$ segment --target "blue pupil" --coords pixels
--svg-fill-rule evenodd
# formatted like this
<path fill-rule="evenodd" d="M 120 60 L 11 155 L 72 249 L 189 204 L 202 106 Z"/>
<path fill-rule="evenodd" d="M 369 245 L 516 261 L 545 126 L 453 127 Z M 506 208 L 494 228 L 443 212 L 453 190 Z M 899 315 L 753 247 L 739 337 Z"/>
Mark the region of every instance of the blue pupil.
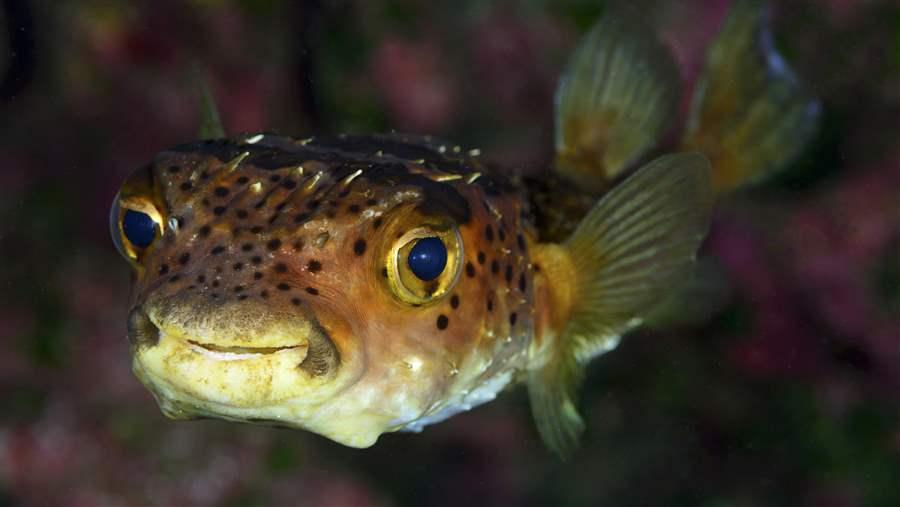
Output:
<path fill-rule="evenodd" d="M 122 223 L 122 230 L 124 235 L 133 246 L 140 248 L 145 248 L 151 244 L 156 236 L 156 232 L 157 224 L 150 216 L 144 213 L 132 210 L 127 210 L 124 215 Z"/>
<path fill-rule="evenodd" d="M 427 237 L 419 240 L 410 251 L 407 259 L 408 265 L 415 276 L 424 281 L 430 281 L 438 277 L 443 271 L 447 262 L 447 249 L 443 242 L 437 237 Z"/>

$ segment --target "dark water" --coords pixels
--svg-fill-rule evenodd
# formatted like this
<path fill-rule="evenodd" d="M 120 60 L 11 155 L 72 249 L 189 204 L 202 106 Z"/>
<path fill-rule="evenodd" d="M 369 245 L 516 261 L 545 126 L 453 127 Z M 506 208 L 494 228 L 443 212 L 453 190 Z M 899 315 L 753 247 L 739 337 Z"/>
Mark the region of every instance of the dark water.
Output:
<path fill-rule="evenodd" d="M 403 131 L 435 134 L 475 148 L 505 165 L 538 173 L 552 154 L 552 92 L 564 60 L 600 9 L 600 2 L 583 0 L 482 2 L 344 1 L 3 1 L 0 104 L 0 505 L 565 505 L 742 507 L 747 506 L 900 506 L 900 45 L 900 4 L 885 0 L 872 2 L 792 0 L 774 2 L 779 44 L 825 105 L 819 138 L 787 172 L 760 188 L 731 197 L 720 206 L 704 251 L 708 270 L 719 282 L 701 316 L 662 331 L 638 331 L 591 367 L 580 404 L 589 423 L 582 450 L 565 465 L 544 450 L 534 430 L 522 390 L 415 435 L 385 435 L 373 449 L 355 451 L 306 433 L 210 421 L 168 422 L 130 372 L 124 329 L 129 274 L 108 239 L 107 208 L 122 179 L 162 148 L 195 138 L 198 121 L 189 70 L 195 62 L 206 68 L 228 132 L 274 130 L 300 136 L 325 132 Z M 727 1 L 639 2 L 675 49 L 688 80 L 698 73 L 704 48 L 727 10 Z"/>

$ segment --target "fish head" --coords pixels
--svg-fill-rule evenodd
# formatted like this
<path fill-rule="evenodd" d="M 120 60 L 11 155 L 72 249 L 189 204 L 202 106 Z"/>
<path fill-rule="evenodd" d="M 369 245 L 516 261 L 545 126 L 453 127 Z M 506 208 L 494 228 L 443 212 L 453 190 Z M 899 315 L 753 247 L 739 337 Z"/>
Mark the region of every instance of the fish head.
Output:
<path fill-rule="evenodd" d="M 485 272 L 474 274 L 475 250 L 484 250 L 480 217 L 487 211 L 469 205 L 479 196 L 477 187 L 454 186 L 417 173 L 402 161 L 381 164 L 329 159 L 328 151 L 287 151 L 270 146 L 264 150 L 220 153 L 210 148 L 163 152 L 127 180 L 112 205 L 111 226 L 114 241 L 135 270 L 128 330 L 134 371 L 170 418 L 213 417 L 302 428 L 354 447 L 371 446 L 382 432 L 398 429 L 426 414 L 445 399 L 462 365 L 482 351 L 482 336 L 491 324 L 486 307 Z"/>

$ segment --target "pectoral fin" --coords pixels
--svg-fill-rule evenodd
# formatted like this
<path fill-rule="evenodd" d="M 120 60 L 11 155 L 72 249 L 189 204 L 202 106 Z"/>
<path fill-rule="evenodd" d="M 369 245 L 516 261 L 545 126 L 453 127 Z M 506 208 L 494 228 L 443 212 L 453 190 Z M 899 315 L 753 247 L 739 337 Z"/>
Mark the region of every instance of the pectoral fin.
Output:
<path fill-rule="evenodd" d="M 657 39 L 651 28 L 622 6 L 614 5 L 607 10 L 585 38 L 572 57 L 556 91 L 556 167 L 562 174 L 593 192 L 605 189 L 608 183 L 655 146 L 674 118 L 680 91 L 680 77 L 670 52 Z"/>
<path fill-rule="evenodd" d="M 622 335 L 642 322 L 642 317 L 689 275 L 696 252 L 707 231 L 712 203 L 709 162 L 700 154 L 677 154 L 660 157 L 637 171 L 598 202 L 563 245 L 539 245 L 534 254 L 551 289 L 551 305 L 556 327 L 542 362 L 529 371 L 528 382 L 532 410 L 540 433 L 547 446 L 562 457 L 570 455 L 576 447 L 583 423 L 576 409 L 576 391 L 581 381 L 586 363 L 596 356 L 614 348 Z"/>

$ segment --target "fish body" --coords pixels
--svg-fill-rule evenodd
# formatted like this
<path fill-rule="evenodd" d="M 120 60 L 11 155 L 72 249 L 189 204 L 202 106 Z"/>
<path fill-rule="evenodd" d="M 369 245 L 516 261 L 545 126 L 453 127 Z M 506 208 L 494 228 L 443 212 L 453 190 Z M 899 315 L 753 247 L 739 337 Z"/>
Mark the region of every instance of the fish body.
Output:
<path fill-rule="evenodd" d="M 413 430 L 489 400 L 523 370 L 536 325 L 534 274 L 528 247 L 535 233 L 523 220 L 528 208 L 513 184 L 455 146 L 399 136 L 350 136 L 302 140 L 258 134 L 180 146 L 163 153 L 125 185 L 118 200 L 126 206 L 149 198 L 147 205 L 162 211 L 168 227 L 140 267 L 135 288 L 134 328 L 149 326 L 160 330 L 151 340 L 132 332 L 136 373 L 159 399 L 166 414 L 177 418 L 212 415 L 308 428 L 348 445 L 368 446 L 384 431 Z M 406 267 L 389 260 L 396 250 L 423 234 L 446 234 L 452 257 L 444 273 L 411 300 L 401 293 Z M 286 377 L 271 373 L 283 368 Z"/>
<path fill-rule="evenodd" d="M 526 181 L 482 161 L 477 153 L 427 137 L 389 135 L 294 138 L 261 133 L 198 141 L 164 151 L 126 180 L 113 203 L 110 225 L 115 245 L 132 266 L 135 280 L 128 320 L 133 369 L 171 419 L 211 417 L 303 428 L 349 446 L 368 447 L 384 432 L 416 430 L 491 400 L 507 386 L 526 383 L 538 430 L 549 447 L 563 457 L 573 452 L 584 425 L 577 411 L 576 391 L 588 362 L 615 347 L 624 334 L 642 324 L 647 314 L 685 281 L 708 226 L 715 188 L 731 187 L 780 163 L 778 144 L 770 139 L 760 163 L 741 159 L 741 175 L 719 186 L 705 156 L 694 152 L 666 155 L 631 170 L 660 139 L 677 99 L 671 57 L 631 16 L 613 9 L 602 18 L 573 58 L 557 94 L 557 172 Z M 752 107 L 733 112 L 737 126 L 750 110 L 754 129 L 781 121 Z M 706 71 L 718 105 L 731 89 L 717 85 L 717 65 Z M 723 148 L 708 148 L 719 160 L 734 160 L 740 141 Z M 685 144 L 706 136 L 700 111 Z M 753 34 L 740 23 L 720 36 L 724 41 Z M 807 100 L 779 81 L 779 100 Z M 756 92 L 751 99 L 771 106 L 771 97 Z M 758 19 L 751 8 L 737 18 Z M 756 57 L 744 45 L 736 44 L 747 58 Z M 755 140 L 743 130 L 739 139 L 750 144 Z"/>

